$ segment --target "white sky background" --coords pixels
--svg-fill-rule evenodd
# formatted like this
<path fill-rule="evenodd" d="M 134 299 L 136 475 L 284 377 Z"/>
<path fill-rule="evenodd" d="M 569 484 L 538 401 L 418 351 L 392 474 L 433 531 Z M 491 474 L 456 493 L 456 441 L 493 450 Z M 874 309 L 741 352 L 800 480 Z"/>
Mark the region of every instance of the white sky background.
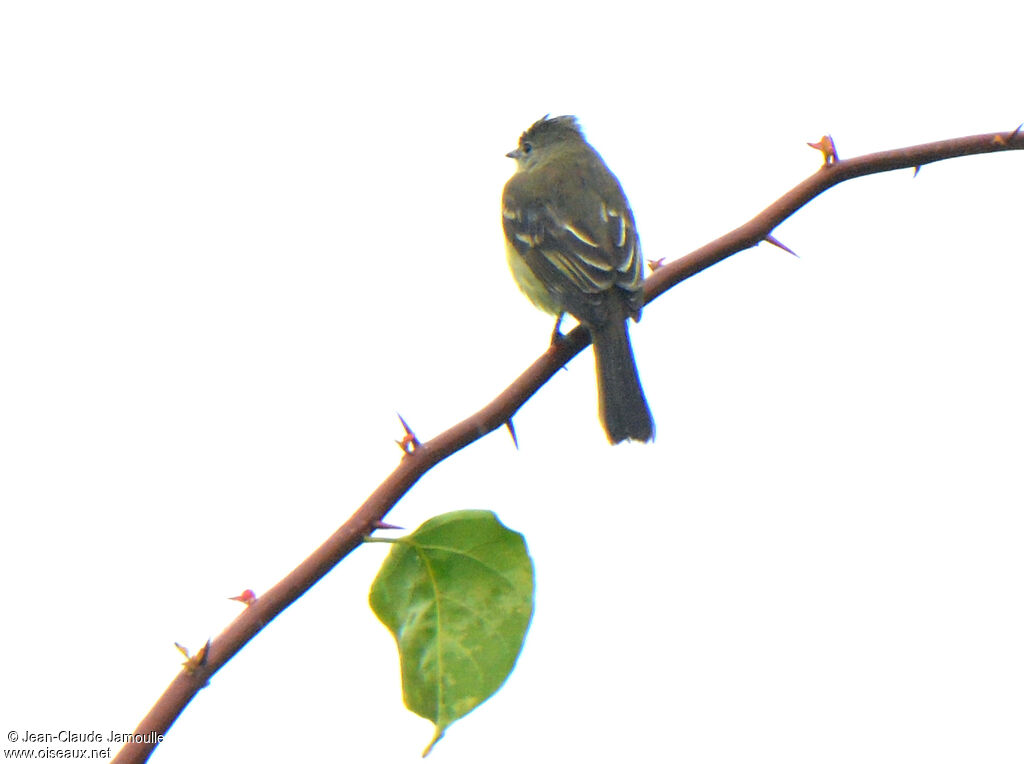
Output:
<path fill-rule="evenodd" d="M 273 585 L 334 530 L 399 461 L 397 410 L 427 439 L 485 404 L 544 349 L 551 323 L 518 293 L 504 263 L 498 202 L 518 133 L 543 114 L 575 113 L 631 197 L 647 258 L 676 258 L 743 223 L 817 168 L 822 158 L 804 143 L 831 132 L 842 157 L 1017 126 L 1022 119 L 1019 28 L 999 6 L 954 13 L 930 4 L 779 3 L 668 11 L 665 3 L 359 4 L 5 2 L 0 8 L 0 555 L 6 597 L 0 723 L 5 731 L 132 730 L 179 669 L 174 640 L 197 648 L 239 612 L 228 596 Z M 452 728 L 430 757 L 439 764 L 482 761 L 905 762 L 1020 761 L 1024 707 L 1021 333 L 1023 154 L 961 159 L 849 182 L 817 199 L 775 231 L 800 259 L 763 244 L 690 280 L 650 306 L 632 338 L 658 432 L 655 445 L 608 447 L 597 420 L 592 356 L 587 350 L 516 415 L 519 452 L 499 430 L 432 471 L 388 516 L 408 528 L 449 509 L 489 508 L 527 537 L 538 573 L 536 617 L 517 669 L 499 694 Z M 432 729 L 402 706 L 394 641 L 366 606 L 366 592 L 386 547 L 362 547 L 230 661 L 183 714 L 151 761 L 416 761 Z"/>

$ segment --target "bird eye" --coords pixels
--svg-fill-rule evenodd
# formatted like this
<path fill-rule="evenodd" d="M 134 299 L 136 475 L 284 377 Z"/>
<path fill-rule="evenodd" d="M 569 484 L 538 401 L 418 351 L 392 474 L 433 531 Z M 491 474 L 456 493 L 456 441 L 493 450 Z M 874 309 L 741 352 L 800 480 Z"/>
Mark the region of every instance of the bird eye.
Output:
<path fill-rule="evenodd" d="M 529 142 L 524 142 L 522 145 L 522 150 L 524 154 L 528 154 L 532 152 L 533 148 L 532 144 Z"/>

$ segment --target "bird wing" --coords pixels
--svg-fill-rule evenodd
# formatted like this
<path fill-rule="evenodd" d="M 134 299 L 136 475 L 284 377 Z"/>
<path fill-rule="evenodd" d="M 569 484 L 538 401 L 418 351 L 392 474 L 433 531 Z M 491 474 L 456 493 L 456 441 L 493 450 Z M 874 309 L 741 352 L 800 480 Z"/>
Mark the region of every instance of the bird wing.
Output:
<path fill-rule="evenodd" d="M 559 193 L 560 183 L 548 184 L 541 194 L 518 194 L 513 182 L 507 187 L 503 215 L 506 238 L 545 286 L 563 302 L 567 310 L 582 320 L 597 323 L 607 319 L 609 297 L 622 290 L 630 314 L 638 315 L 641 303 L 642 257 L 632 213 L 615 181 L 611 178 L 616 193 L 604 193 L 592 184 L 581 184 L 569 196 Z M 520 197 L 530 199 L 520 205 Z"/>

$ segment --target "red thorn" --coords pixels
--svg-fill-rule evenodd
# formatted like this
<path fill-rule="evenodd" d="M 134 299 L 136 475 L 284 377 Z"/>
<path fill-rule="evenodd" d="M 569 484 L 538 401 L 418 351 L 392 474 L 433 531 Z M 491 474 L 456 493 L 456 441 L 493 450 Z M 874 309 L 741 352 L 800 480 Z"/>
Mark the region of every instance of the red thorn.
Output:
<path fill-rule="evenodd" d="M 237 596 L 227 598 L 230 600 L 241 602 L 247 607 L 253 604 L 257 598 L 252 589 L 246 589 L 243 593 Z"/>
<path fill-rule="evenodd" d="M 824 157 L 826 166 L 839 162 L 838 153 L 831 135 L 825 134 L 817 143 L 812 143 L 808 142 L 807 145 L 821 152 Z"/>
<path fill-rule="evenodd" d="M 794 256 L 799 258 L 799 255 L 776 239 L 776 238 L 771 235 L 768 235 L 763 239 L 767 242 L 781 249 Z"/>
<path fill-rule="evenodd" d="M 664 266 L 666 258 L 661 258 L 657 260 L 647 260 L 647 264 L 652 273 Z"/>
<path fill-rule="evenodd" d="M 372 524 L 373 529 L 386 530 L 405 530 L 402 526 L 395 525 L 385 522 L 381 520 L 375 520 Z"/>
<path fill-rule="evenodd" d="M 916 178 L 921 168 L 921 166 L 920 165 L 916 165 L 915 167 L 914 165 L 914 172 L 912 177 Z"/>

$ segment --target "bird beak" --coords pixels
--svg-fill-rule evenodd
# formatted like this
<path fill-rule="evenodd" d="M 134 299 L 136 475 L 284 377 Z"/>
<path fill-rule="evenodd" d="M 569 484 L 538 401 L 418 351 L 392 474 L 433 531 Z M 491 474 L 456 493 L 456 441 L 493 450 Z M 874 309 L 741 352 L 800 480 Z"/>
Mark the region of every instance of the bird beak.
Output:
<path fill-rule="evenodd" d="M 522 157 L 522 152 L 518 147 L 512 151 L 507 153 L 505 157 L 512 158 L 517 160 Z"/>

